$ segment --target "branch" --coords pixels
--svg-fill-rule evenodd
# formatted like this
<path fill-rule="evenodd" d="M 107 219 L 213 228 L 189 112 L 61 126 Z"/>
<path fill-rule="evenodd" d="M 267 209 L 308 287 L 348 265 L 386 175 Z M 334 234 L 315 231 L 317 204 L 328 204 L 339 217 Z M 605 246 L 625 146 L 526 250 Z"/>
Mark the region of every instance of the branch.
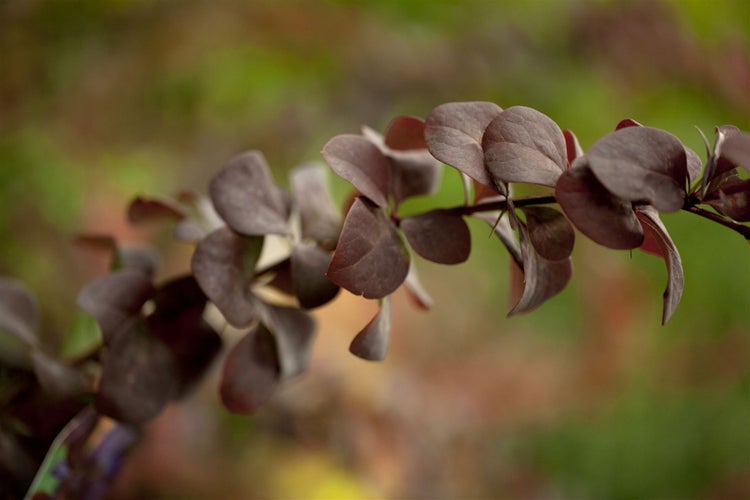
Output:
<path fill-rule="evenodd" d="M 746 240 L 750 241 L 750 227 L 744 225 L 731 220 L 709 211 L 696 206 L 685 206 L 683 210 L 713 221 L 728 228 L 733 230 L 743 236 Z"/>

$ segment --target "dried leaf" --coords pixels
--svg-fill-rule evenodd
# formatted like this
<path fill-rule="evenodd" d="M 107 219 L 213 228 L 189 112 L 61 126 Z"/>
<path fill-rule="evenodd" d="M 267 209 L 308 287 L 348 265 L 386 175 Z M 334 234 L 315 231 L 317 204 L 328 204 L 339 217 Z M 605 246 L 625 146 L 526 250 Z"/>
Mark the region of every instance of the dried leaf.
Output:
<path fill-rule="evenodd" d="M 264 316 L 264 322 L 268 328 L 275 336 L 281 376 L 284 379 L 296 376 L 304 372 L 308 368 L 312 345 L 315 335 L 316 325 L 315 321 L 311 315 L 300 309 L 264 304 L 263 310 Z"/>
<path fill-rule="evenodd" d="M 587 154 L 590 169 L 605 188 L 617 197 L 630 201 L 647 201 L 661 211 L 669 212 L 681 209 L 684 202 L 687 173 L 687 163 L 685 150 L 681 142 L 674 136 L 664 131 L 648 127 L 626 127 L 609 134 L 594 143 Z"/>
<path fill-rule="evenodd" d="M 560 260 L 551 261 L 543 258 L 535 250 L 531 243 L 527 230 L 523 224 L 519 224 L 520 245 L 523 256 L 524 289 L 521 298 L 508 314 L 509 317 L 515 315 L 531 311 L 562 291 L 569 281 L 572 275 L 572 262 L 570 257 Z"/>
<path fill-rule="evenodd" d="M 299 243 L 293 247 L 291 258 L 291 275 L 294 294 L 298 299 L 301 307 L 307 309 L 315 308 L 325 304 L 332 300 L 339 293 L 339 287 L 325 276 L 332 259 L 331 253 L 313 244 Z"/>
<path fill-rule="evenodd" d="M 350 352 L 355 355 L 363 359 L 370 361 L 381 361 L 385 359 L 388 349 L 390 339 L 391 327 L 391 312 L 390 297 L 385 297 L 380 302 L 380 308 L 376 314 L 372 319 L 355 337 L 350 345 Z"/>
<path fill-rule="evenodd" d="M 232 412 L 241 413 L 251 413 L 255 411 L 271 397 L 281 381 L 281 372 L 275 339 L 265 325 L 259 324 L 247 333 L 230 351 L 224 365 L 220 387 L 220 395 L 224 406 Z"/>
<path fill-rule="evenodd" d="M 526 222 L 530 241 L 535 250 L 542 258 L 553 261 L 564 259 L 570 256 L 573 249 L 575 237 L 573 228 L 563 214 L 550 207 L 535 206 L 520 208 L 526 217 Z"/>
<path fill-rule="evenodd" d="M 322 153 L 327 163 L 335 173 L 350 183 L 365 196 L 380 207 L 387 207 L 391 180 L 390 163 L 379 148 L 365 137 L 357 135 L 346 134 L 334 137 L 324 146 Z"/>
<path fill-rule="evenodd" d="M 338 237 L 341 225 L 341 218 L 332 203 L 327 185 L 327 171 L 322 164 L 312 163 L 295 168 L 290 174 L 292 196 L 300 215 L 301 221 L 301 231 L 303 238 L 309 238 L 318 242 L 335 242 Z"/>
<path fill-rule="evenodd" d="M 395 226 L 381 210 L 365 198 L 360 197 L 355 200 L 347 216 L 332 260 L 327 273 L 329 280 L 357 295 L 363 295 L 367 298 L 381 298 L 391 293 L 405 280 L 409 266 L 409 256 Z"/>
<path fill-rule="evenodd" d="M 130 329 L 139 316 L 143 304 L 153 296 L 155 290 L 148 275 L 137 268 L 123 268 L 100 278 L 86 285 L 78 295 L 77 304 L 82 310 L 95 318 L 99 324 L 105 344 L 111 341 L 113 337 L 122 331 Z"/>
<path fill-rule="evenodd" d="M 434 210 L 418 215 L 405 218 L 401 221 L 401 228 L 412 249 L 425 259 L 442 264 L 456 264 L 466 261 L 470 254 L 471 246 L 471 236 L 467 225 L 461 216 L 442 210 Z"/>
<path fill-rule="evenodd" d="M 120 421 L 133 424 L 140 424 L 156 416 L 177 393 L 179 385 L 178 372 L 170 349 L 164 343 L 149 332 L 143 323 L 139 321 L 131 325 L 129 329 L 119 332 L 112 340 L 106 353 L 95 403 L 99 412 Z"/>
<path fill-rule="evenodd" d="M 531 108 L 520 106 L 514 106 L 500 113 L 487 127 L 482 140 L 485 157 L 485 164 L 496 185 L 511 182 L 519 182 L 554 186 L 557 179 L 567 165 L 567 153 L 565 139 L 562 132 L 556 123 L 545 115 Z"/>
<path fill-rule="evenodd" d="M 578 160 L 574 166 L 562 174 L 558 180 L 555 190 L 556 199 L 570 221 L 584 234 L 597 243 L 615 249 L 630 249 L 639 247 L 643 241 L 643 231 L 630 202 L 617 198 L 609 192 L 605 188 L 592 173 L 584 160 Z"/>
<path fill-rule="evenodd" d="M 263 237 L 244 237 L 225 227 L 214 231 L 199 243 L 193 255 L 191 264 L 192 272 L 203 291 L 222 313 L 230 324 L 237 327 L 247 326 L 255 316 L 255 300 L 250 290 L 255 274 L 255 268 L 262 249 Z"/>
<path fill-rule="evenodd" d="M 271 234 L 288 234 L 287 213 L 282 192 L 274 183 L 266 160 L 260 152 L 250 151 L 235 157 L 212 179 L 209 185 L 210 198 L 217 212 L 233 230 L 240 234 L 248 236 Z"/>
<path fill-rule="evenodd" d="M 411 116 L 398 116 L 392 120 L 386 132 L 384 141 L 385 145 L 394 150 L 403 150 L 426 149 L 427 145 L 424 138 L 425 124 L 424 120 Z"/>
<path fill-rule="evenodd" d="M 664 305 L 663 309 L 662 324 L 666 324 L 671 317 L 680 301 L 684 286 L 684 275 L 679 253 L 655 209 L 649 206 L 642 206 L 637 208 L 637 215 L 642 224 L 645 231 L 649 232 L 659 245 L 663 257 L 667 266 L 668 276 L 668 281 L 663 297 Z"/>
<path fill-rule="evenodd" d="M 492 102 L 456 102 L 443 104 L 436 107 L 426 119 L 424 136 L 430 153 L 436 158 L 444 163 L 452 166 L 482 184 L 495 187 L 493 181 L 485 167 L 482 145 L 482 137 L 487 126 L 503 110 Z"/>

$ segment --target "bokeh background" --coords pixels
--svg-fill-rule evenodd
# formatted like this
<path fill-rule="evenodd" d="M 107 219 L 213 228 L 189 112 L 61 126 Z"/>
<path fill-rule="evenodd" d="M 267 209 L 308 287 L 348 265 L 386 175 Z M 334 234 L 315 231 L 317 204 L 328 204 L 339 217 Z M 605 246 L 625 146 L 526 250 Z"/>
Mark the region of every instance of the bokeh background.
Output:
<path fill-rule="evenodd" d="M 357 132 L 363 123 L 382 131 L 397 114 L 424 116 L 436 105 L 447 101 L 490 100 L 504 107 L 519 104 L 535 107 L 576 133 L 585 148 L 626 116 L 673 133 L 703 156 L 697 125 L 710 136 L 715 125 L 730 123 L 750 130 L 750 3 L 745 0 L 543 1 L 146 0 L 4 0 L 0 10 L 0 273 L 24 280 L 40 297 L 45 335 L 58 345 L 75 314 L 76 290 L 103 271 L 102 262 L 71 243 L 77 233 L 109 233 L 128 243 L 155 241 L 162 252 L 162 278 L 187 270 L 191 248 L 170 242 L 168 232 L 128 227 L 123 210 L 134 194 L 169 195 L 184 187 L 204 192 L 209 178 L 232 156 L 247 149 L 262 149 L 282 184 L 290 167 L 320 158 L 320 149 L 332 135 Z M 392 345 L 386 362 L 372 365 L 348 354 L 348 343 L 376 310 L 373 303 L 344 294 L 316 314 L 321 324 L 309 373 L 291 383 L 254 417 L 230 415 L 219 406 L 214 372 L 191 398 L 173 405 L 151 425 L 117 481 L 113 495 L 119 498 L 744 498 L 750 498 L 750 254 L 741 236 L 689 214 L 679 213 L 663 217 L 682 255 L 687 283 L 682 303 L 668 326 L 659 326 L 666 271 L 661 260 L 639 252 L 615 252 L 578 238 L 574 254 L 575 276 L 566 291 L 530 315 L 508 319 L 508 257 L 483 225 L 473 225 L 473 252 L 469 263 L 452 268 L 419 261 L 421 278 L 437 303 L 430 313 L 413 310 L 401 291 L 396 294 Z M 438 195 L 409 204 L 412 210 L 461 203 L 459 176 L 447 168 Z M 345 183 L 331 179 L 338 203 L 347 195 Z"/>

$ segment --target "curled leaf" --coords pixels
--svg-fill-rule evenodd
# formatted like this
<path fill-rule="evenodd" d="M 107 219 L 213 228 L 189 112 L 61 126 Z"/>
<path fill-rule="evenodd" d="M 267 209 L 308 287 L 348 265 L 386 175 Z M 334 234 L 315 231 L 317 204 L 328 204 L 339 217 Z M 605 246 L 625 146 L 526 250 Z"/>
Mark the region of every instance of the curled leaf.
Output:
<path fill-rule="evenodd" d="M 457 264 L 465 261 L 469 256 L 471 248 L 471 236 L 467 225 L 461 216 L 442 210 L 435 210 L 418 215 L 405 218 L 401 221 L 401 228 L 407 240 L 416 253 L 428 260 L 443 264 Z"/>
<path fill-rule="evenodd" d="M 663 297 L 664 308 L 663 306 L 662 324 L 666 324 L 673 314 L 682 296 L 684 285 L 684 275 L 679 253 L 655 209 L 649 206 L 642 206 L 637 208 L 637 215 L 644 228 L 657 243 L 667 266 L 668 276 L 668 281 Z"/>
<path fill-rule="evenodd" d="M 380 302 L 380 307 L 377 313 L 371 320 L 355 337 L 350 345 L 350 352 L 355 355 L 363 359 L 370 361 L 381 361 L 385 359 L 388 349 L 390 339 L 391 327 L 391 314 L 390 297 L 385 297 Z"/>
<path fill-rule="evenodd" d="M 572 164 L 576 159 L 584 154 L 583 150 L 576 136 L 572 131 L 568 130 L 564 130 L 563 133 L 565 141 L 566 150 L 566 154 L 568 162 L 568 165 L 573 165 Z"/>
<path fill-rule="evenodd" d="M 327 163 L 335 173 L 352 184 L 357 189 L 379 207 L 387 207 L 391 180 L 390 163 L 377 146 L 363 136 L 348 134 L 333 137 L 324 147 L 322 153 Z"/>
<path fill-rule="evenodd" d="M 280 383 L 281 377 L 281 371 L 275 339 L 266 326 L 261 323 L 252 328 L 230 351 L 224 365 L 220 386 L 220 395 L 224 406 L 232 412 L 241 413 L 251 413 L 255 411 L 270 398 Z"/>
<path fill-rule="evenodd" d="M 264 304 L 262 309 L 266 326 L 274 335 L 276 342 L 281 378 L 289 378 L 299 375 L 307 369 L 311 353 L 312 343 L 315 335 L 316 323 L 311 315 L 300 309 Z"/>
<path fill-rule="evenodd" d="M 573 229 L 568 221 L 562 213 L 550 207 L 535 206 L 520 208 L 525 216 L 530 242 L 538 254 L 545 259 L 554 261 L 564 259 L 570 256 L 573 249 L 575 236 Z"/>
<path fill-rule="evenodd" d="M 212 179 L 209 185 L 210 198 L 217 212 L 232 229 L 238 233 L 249 236 L 269 234 L 288 234 L 287 219 L 287 212 L 283 195 L 279 188 L 274 184 L 268 165 L 263 155 L 257 151 L 250 151 L 235 157 Z"/>
<path fill-rule="evenodd" d="M 482 184 L 489 186 L 494 186 L 493 180 L 485 168 L 484 155 L 482 148 L 482 137 L 487 126 L 503 110 L 492 102 L 455 102 L 440 105 L 433 109 L 426 120 L 424 133 L 426 143 L 431 154 L 440 161 L 452 166 Z"/>
<path fill-rule="evenodd" d="M 667 212 L 679 210 L 683 206 L 687 176 L 687 163 L 685 150 L 681 142 L 674 136 L 662 130 L 648 127 L 626 127 L 609 134 L 595 142 L 586 155 L 590 169 L 605 188 L 619 198 L 629 201 L 647 201 L 659 210 Z"/>
<path fill-rule="evenodd" d="M 643 240 L 643 231 L 630 202 L 617 198 L 608 191 L 593 174 L 584 160 L 578 160 L 575 165 L 560 176 L 555 188 L 555 197 L 569 220 L 584 234 L 595 242 L 610 248 L 619 249 L 630 249 L 639 247 Z"/>
<path fill-rule="evenodd" d="M 709 199 L 704 199 L 705 203 L 709 204 L 719 212 L 739 222 L 750 222 L 750 180 L 738 180 L 738 181 L 718 190 L 718 193 L 713 193 L 713 197 Z"/>
<path fill-rule="evenodd" d="M 536 110 L 523 106 L 515 106 L 507 109 L 494 118 L 485 131 L 482 142 L 485 158 L 485 164 L 496 185 L 511 182 L 519 182 L 554 186 L 557 179 L 567 165 L 567 149 L 564 135 L 556 123 L 548 117 Z"/>
<path fill-rule="evenodd" d="M 198 244 L 191 260 L 191 269 L 198 283 L 205 294 L 218 308 L 230 324 L 237 327 L 247 326 L 255 316 L 255 307 L 254 298 L 250 289 L 255 275 L 255 266 L 262 250 L 263 237 L 244 237 L 235 233 L 226 226 L 212 232 Z"/>
<path fill-rule="evenodd" d="M 367 199 L 359 197 L 354 202 L 344 223 L 334 256 L 328 269 L 327 276 L 333 282 L 357 295 L 362 295 L 366 298 L 381 298 L 391 293 L 405 280 L 409 266 L 409 256 L 395 226 L 381 210 Z"/>

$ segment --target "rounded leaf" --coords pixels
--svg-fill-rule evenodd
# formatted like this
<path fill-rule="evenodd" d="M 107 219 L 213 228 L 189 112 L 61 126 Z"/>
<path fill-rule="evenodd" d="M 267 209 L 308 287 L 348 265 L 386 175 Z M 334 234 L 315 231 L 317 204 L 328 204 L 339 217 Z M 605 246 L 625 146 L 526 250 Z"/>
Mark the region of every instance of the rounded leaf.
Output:
<path fill-rule="evenodd" d="M 335 173 L 352 184 L 359 191 L 379 207 L 387 207 L 391 180 L 390 163 L 377 146 L 363 136 L 348 134 L 333 137 L 324 147 L 322 153 L 327 163 Z"/>
<path fill-rule="evenodd" d="M 274 183 L 264 156 L 260 152 L 250 151 L 235 157 L 212 179 L 209 185 L 210 198 L 217 212 L 234 231 L 244 235 L 284 234 L 288 233 L 287 220 L 287 212 L 282 192 Z"/>
<path fill-rule="evenodd" d="M 421 118 L 410 116 L 398 116 L 392 120 L 386 132 L 384 140 L 385 145 L 394 150 L 403 150 L 426 149 L 427 147 L 424 136 L 425 128 L 425 122 Z"/>
<path fill-rule="evenodd" d="M 676 211 L 683 207 L 687 174 L 687 160 L 685 150 L 681 142 L 674 136 L 662 130 L 649 127 L 632 126 L 620 129 L 603 137 L 594 144 L 586 155 L 590 169 L 606 189 L 619 198 L 629 201 L 646 201 L 661 211 Z"/>
<path fill-rule="evenodd" d="M 341 219 L 338 212 L 333 206 L 327 185 L 327 171 L 322 164 L 312 163 L 295 168 L 290 175 L 292 197 L 300 216 L 301 222 L 301 231 L 303 238 L 309 238 L 318 242 L 335 242 L 338 237 L 341 225 Z"/>
<path fill-rule="evenodd" d="M 307 368 L 311 354 L 311 349 L 315 334 L 316 326 L 314 318 L 306 312 L 299 309 L 268 304 L 263 304 L 264 322 L 269 330 L 273 333 L 276 341 L 281 378 L 290 378 L 303 373 Z"/>
<path fill-rule="evenodd" d="M 291 258 L 291 274 L 293 290 L 302 308 L 311 309 L 326 304 L 338 294 L 340 287 L 328 279 L 325 274 L 332 260 L 331 253 L 313 244 L 299 243 L 293 247 Z"/>
<path fill-rule="evenodd" d="M 471 237 L 469 229 L 462 216 L 441 210 L 435 210 L 415 216 L 404 218 L 400 226 L 409 244 L 414 251 L 425 259 L 442 264 L 456 264 L 466 261 L 470 255 L 471 245 Z"/>
<path fill-rule="evenodd" d="M 350 345 L 350 352 L 355 355 L 363 359 L 370 361 L 381 361 L 385 359 L 389 345 L 391 329 L 391 313 L 390 298 L 386 297 L 381 301 L 379 310 L 371 320 L 355 337 Z"/>
<path fill-rule="evenodd" d="M 556 199 L 570 221 L 585 235 L 597 243 L 613 249 L 630 249 L 639 247 L 643 241 L 643 231 L 630 202 L 615 197 L 602 185 L 589 169 L 587 163 L 578 161 L 575 166 L 562 174 L 558 180 L 555 190 Z"/>
<path fill-rule="evenodd" d="M 485 158 L 485 165 L 497 186 L 509 182 L 519 182 L 553 186 L 560 175 L 567 165 L 567 150 L 565 138 L 559 126 L 551 119 L 539 111 L 523 106 L 514 106 L 500 113 L 487 127 L 482 142 Z"/>
<path fill-rule="evenodd" d="M 484 155 L 482 148 L 482 137 L 487 126 L 503 110 L 492 102 L 454 102 L 440 105 L 433 109 L 426 119 L 425 128 L 425 140 L 431 154 L 443 163 L 450 165 L 477 181 L 485 185 L 494 187 L 494 182 L 485 168 Z"/>
<path fill-rule="evenodd" d="M 573 229 L 568 221 L 562 213 L 550 207 L 534 206 L 521 208 L 526 217 L 526 222 L 530 241 L 537 253 L 542 257 L 548 260 L 560 260 L 570 256 L 573 249 L 575 237 Z"/>
<path fill-rule="evenodd" d="M 327 273 L 328 279 L 357 295 L 362 295 L 366 298 L 381 298 L 391 293 L 403 283 L 408 272 L 409 264 L 409 256 L 394 224 L 379 208 L 365 198 L 357 197 L 354 202 L 347 216 L 332 260 Z"/>

